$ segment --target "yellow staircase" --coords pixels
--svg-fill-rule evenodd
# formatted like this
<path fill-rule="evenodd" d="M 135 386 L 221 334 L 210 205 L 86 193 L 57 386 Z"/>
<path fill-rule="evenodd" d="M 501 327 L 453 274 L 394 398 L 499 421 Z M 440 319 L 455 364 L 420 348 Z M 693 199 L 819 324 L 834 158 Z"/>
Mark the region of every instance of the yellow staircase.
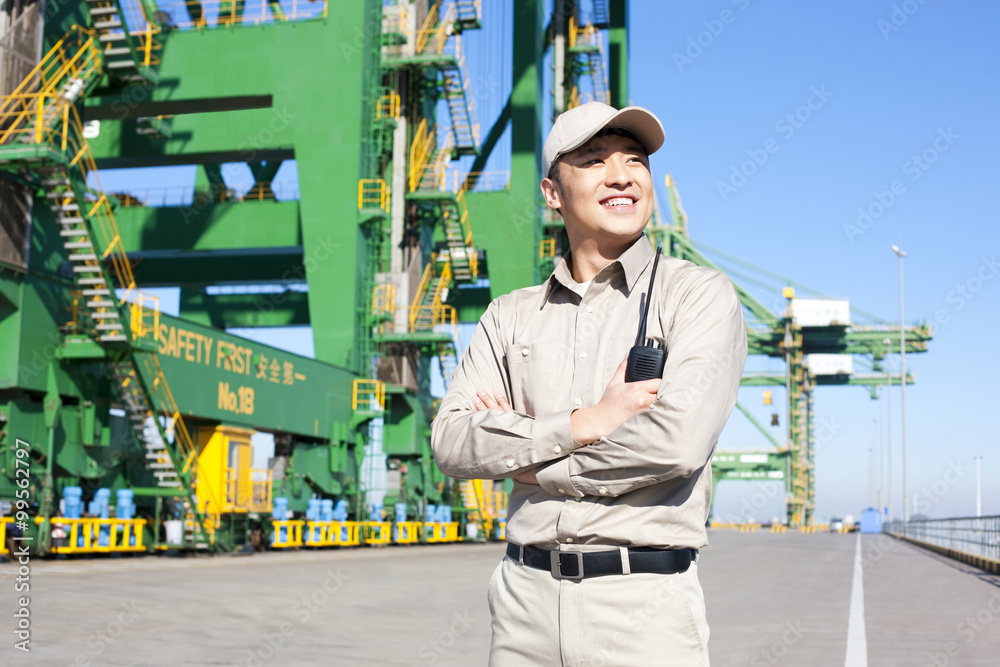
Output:
<path fill-rule="evenodd" d="M 479 153 L 479 125 L 475 120 L 476 116 L 473 98 L 469 89 L 469 77 L 461 44 L 462 30 L 480 27 L 481 5 L 478 1 L 457 1 L 449 4 L 442 14 L 440 0 L 430 7 L 423 24 L 417 31 L 415 37 L 415 53 L 424 58 L 431 57 L 442 73 L 442 94 L 448 106 L 456 152 L 462 155 Z"/>
<path fill-rule="evenodd" d="M 94 339 L 109 351 L 109 371 L 127 413 L 134 435 L 146 450 L 146 467 L 161 488 L 174 488 L 188 506 L 193 535 L 190 545 L 203 548 L 212 546 L 217 517 L 204 516 L 195 504 L 194 487 L 197 471 L 193 445 L 154 352 L 159 326 L 155 299 L 143 298 L 137 288 L 108 197 L 101 189 L 96 167 L 74 102 L 94 88 L 103 75 L 104 56 L 99 53 L 94 32 L 75 26 L 49 51 L 13 93 L 0 101 L 0 162 L 30 165 L 56 218 L 73 276 L 82 299 L 76 303 L 73 334 Z M 156 414 L 164 413 L 173 419 L 173 438 L 169 437 Z M 97 189 L 86 186 L 88 175 L 93 175 Z"/>
<path fill-rule="evenodd" d="M 112 81 L 123 83 L 157 83 L 159 79 L 155 68 L 160 63 L 155 53 L 162 48 L 154 36 L 161 31 L 157 25 L 148 20 L 141 2 L 136 1 L 121 3 L 117 0 L 86 0 L 91 23 L 99 42 L 103 47 L 104 70 Z"/>
<path fill-rule="evenodd" d="M 445 261 L 439 269 L 437 255 L 432 255 L 431 260 L 426 266 L 410 309 L 409 318 L 409 329 L 410 333 L 434 331 L 435 327 L 444 324 L 454 327 L 456 323 L 455 308 L 443 303 L 446 292 L 452 280 L 451 264 Z"/>

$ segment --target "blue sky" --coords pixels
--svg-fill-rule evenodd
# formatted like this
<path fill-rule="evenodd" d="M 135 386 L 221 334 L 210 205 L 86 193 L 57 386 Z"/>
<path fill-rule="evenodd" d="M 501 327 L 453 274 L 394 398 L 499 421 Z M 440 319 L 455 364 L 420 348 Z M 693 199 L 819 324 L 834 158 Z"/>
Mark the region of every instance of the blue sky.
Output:
<path fill-rule="evenodd" d="M 928 353 L 906 357 L 917 383 L 906 388 L 910 506 L 934 518 L 975 514 L 975 456 L 982 456 L 983 514 L 1000 514 L 1000 454 L 994 414 L 999 406 L 1000 355 L 994 346 L 1000 323 L 1000 250 L 998 177 L 1000 97 L 995 81 L 1000 67 L 1000 3 L 983 0 L 810 0 L 712 0 L 701 2 L 631 1 L 631 102 L 654 110 L 665 126 L 667 142 L 651 161 L 665 203 L 664 175 L 672 173 L 682 198 L 692 238 L 890 321 L 899 321 L 898 263 L 889 246 L 903 247 L 906 323 L 931 322 L 935 333 Z M 816 519 L 854 514 L 875 502 L 872 450 L 885 441 L 885 401 L 872 401 L 861 387 L 830 387 L 815 391 L 818 428 Z M 510 34 L 509 0 L 484 4 L 484 30 L 468 34 L 465 45 L 474 84 L 484 84 L 483 70 L 508 80 L 476 100 L 485 133 L 510 91 L 506 38 Z M 723 482 L 717 491 L 716 516 L 783 516 L 780 490 L 751 482 Z M 719 440 L 723 449 L 766 449 L 770 444 L 737 412 Z M 893 491 L 896 517 L 902 516 L 900 391 L 893 391 Z M 766 424 L 773 409 L 785 424 L 783 391 L 775 391 L 775 408 L 762 406 L 761 389 L 742 389 L 739 401 Z M 254 338 L 311 354 L 308 332 L 255 331 Z M 109 192 L 124 183 L 151 183 L 150 174 L 107 173 L 101 175 Z M 155 183 L 192 183 L 191 167 L 158 172 Z M 747 368 L 783 372 L 782 361 L 752 358 Z M 782 299 L 753 288 L 766 305 L 780 310 Z M 507 169 L 510 160 L 500 149 L 488 168 Z M 279 180 L 295 180 L 294 164 L 288 164 Z M 248 181 L 251 177 L 234 168 L 229 181 Z M 781 441 L 784 426 L 771 430 Z"/>
<path fill-rule="evenodd" d="M 994 343 L 1000 324 L 1000 251 L 998 174 L 1000 99 L 995 83 L 1000 57 L 995 35 L 1000 27 L 1000 3 L 972 0 L 873 2 L 718 0 L 686 3 L 634 0 L 631 4 L 631 102 L 651 109 L 662 119 L 667 135 L 665 147 L 651 158 L 656 180 L 672 172 L 682 197 L 691 237 L 893 322 L 899 320 L 898 261 L 890 246 L 903 247 L 906 323 L 931 322 L 935 333 L 926 354 L 906 356 L 917 383 L 906 388 L 910 506 L 934 517 L 975 515 L 975 456 L 982 456 L 983 513 L 1000 514 L 1000 450 L 995 429 L 1000 358 Z M 816 518 L 854 514 L 873 501 L 869 449 L 877 445 L 876 417 L 885 432 L 885 401 L 872 401 L 863 388 L 835 387 L 816 391 L 816 416 L 822 426 L 816 473 Z M 766 448 L 766 441 L 737 413 L 719 441 L 721 449 Z M 749 482 L 720 484 L 715 512 L 740 514 L 745 500 L 764 490 Z M 893 395 L 894 490 L 896 516 L 902 515 L 900 395 L 897 387 Z M 762 405 L 760 389 L 742 389 L 740 401 L 763 421 L 771 411 Z M 758 519 L 780 514 L 779 493 L 757 511 Z M 782 371 L 782 362 L 752 358 L 747 367 Z"/>

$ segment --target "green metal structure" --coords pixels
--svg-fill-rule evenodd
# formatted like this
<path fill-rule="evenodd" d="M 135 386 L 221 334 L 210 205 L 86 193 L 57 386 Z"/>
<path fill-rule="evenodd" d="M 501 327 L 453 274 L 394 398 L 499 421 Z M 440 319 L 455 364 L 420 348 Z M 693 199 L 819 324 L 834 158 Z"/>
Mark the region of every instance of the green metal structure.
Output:
<path fill-rule="evenodd" d="M 200 457 L 208 450 L 198 434 L 219 425 L 274 434 L 271 492 L 301 514 L 313 498 L 348 500 L 355 519 L 366 515 L 361 463 L 378 419 L 390 480 L 384 500 L 387 520 L 421 515 L 429 505 L 450 505 L 467 521 L 489 527 L 501 518 L 485 484 L 455 483 L 435 468 L 429 445 L 432 367 L 438 368 L 446 385 L 457 362 L 456 325 L 476 321 L 493 297 L 543 279 L 567 247 L 562 221 L 545 211 L 538 188 L 540 146 L 552 116 L 592 97 L 622 107 L 628 99 L 628 1 L 594 0 L 583 7 L 561 0 L 550 14 L 542 0 L 512 2 L 510 92 L 495 120 L 480 127 L 463 38 L 486 29 L 479 0 L 353 0 L 349 2 L 193 2 L 168 8 L 150 0 L 89 0 L 59 4 L 15 4 L 0 27 L 18 28 L 16 50 L 0 49 L 0 142 L 0 497 L 29 507 L 38 552 L 50 550 L 51 522 L 67 487 L 81 487 L 86 502 L 98 488 L 134 490 L 137 515 L 149 517 L 144 544 L 165 547 L 161 510 L 182 518 L 188 528 L 182 547 L 240 550 L 268 510 L 222 516 L 199 492 Z M 809 353 L 872 354 L 876 367 L 891 349 L 885 333 L 845 325 L 804 328 L 789 311 L 776 316 L 741 289 L 752 353 L 786 359 L 787 375 L 744 377 L 746 385 L 785 386 L 789 397 L 787 438 L 766 455 L 768 466 L 784 465 L 791 522 L 810 523 L 813 494 L 813 387 L 827 382 L 878 385 L 878 377 L 810 375 L 802 364 Z M 100 187 L 99 170 L 195 166 L 194 190 L 171 205 L 147 206 L 141 193 L 106 193 Z M 712 266 L 687 236 L 684 217 L 671 184 L 670 219 L 653 223 L 648 231 L 671 255 Z M 306 358 L 228 333 L 226 329 L 311 326 L 314 358 Z M 140 289 L 179 288 L 179 317 L 165 316 Z M 298 194 L 284 192 L 274 182 L 282 165 L 295 160 Z M 506 135 L 510 137 L 509 173 L 485 171 Z M 907 352 L 926 350 L 928 329 L 907 330 Z M 229 171 L 235 163 L 250 171 L 254 185 L 239 192 Z M 19 441 L 28 444 L 30 467 L 26 484 L 17 477 Z"/>

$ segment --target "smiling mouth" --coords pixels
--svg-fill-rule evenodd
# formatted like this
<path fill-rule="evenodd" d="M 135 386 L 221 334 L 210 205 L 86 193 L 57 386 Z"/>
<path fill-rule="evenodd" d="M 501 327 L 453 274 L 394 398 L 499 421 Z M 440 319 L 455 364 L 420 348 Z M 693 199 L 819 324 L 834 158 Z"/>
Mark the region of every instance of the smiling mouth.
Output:
<path fill-rule="evenodd" d="M 601 202 L 602 206 L 610 208 L 618 208 L 632 206 L 637 200 L 631 197 L 626 196 L 624 197 L 615 197 L 607 199 Z"/>

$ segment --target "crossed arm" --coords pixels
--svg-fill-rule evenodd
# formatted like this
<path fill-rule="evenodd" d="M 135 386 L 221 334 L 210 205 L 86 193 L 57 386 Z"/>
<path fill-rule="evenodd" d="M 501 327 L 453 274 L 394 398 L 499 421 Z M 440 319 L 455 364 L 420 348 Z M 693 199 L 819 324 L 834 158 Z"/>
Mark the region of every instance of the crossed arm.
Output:
<path fill-rule="evenodd" d="M 639 382 L 625 383 L 624 380 L 627 358 L 621 363 L 599 402 L 591 407 L 574 410 L 570 416 L 570 428 L 574 440 L 581 445 L 589 445 L 612 432 L 633 415 L 653 407 L 661 380 L 648 380 Z M 498 392 L 493 395 L 484 390 L 479 390 L 473 398 L 476 412 L 493 409 L 503 412 L 513 412 L 512 408 L 504 395 Z M 535 468 L 530 468 L 512 476 L 516 480 L 524 483 L 538 484 Z"/>
<path fill-rule="evenodd" d="M 730 282 L 721 274 L 694 283 L 680 298 L 670 333 L 671 343 L 663 380 L 624 383 L 624 360 L 596 405 L 533 418 L 513 411 L 505 396 L 506 378 L 496 302 L 487 311 L 433 426 L 432 445 L 441 470 L 454 478 L 513 478 L 522 483 L 536 483 L 551 494 L 615 496 L 672 478 L 689 476 L 706 465 L 734 404 L 748 345 L 741 307 Z"/>

